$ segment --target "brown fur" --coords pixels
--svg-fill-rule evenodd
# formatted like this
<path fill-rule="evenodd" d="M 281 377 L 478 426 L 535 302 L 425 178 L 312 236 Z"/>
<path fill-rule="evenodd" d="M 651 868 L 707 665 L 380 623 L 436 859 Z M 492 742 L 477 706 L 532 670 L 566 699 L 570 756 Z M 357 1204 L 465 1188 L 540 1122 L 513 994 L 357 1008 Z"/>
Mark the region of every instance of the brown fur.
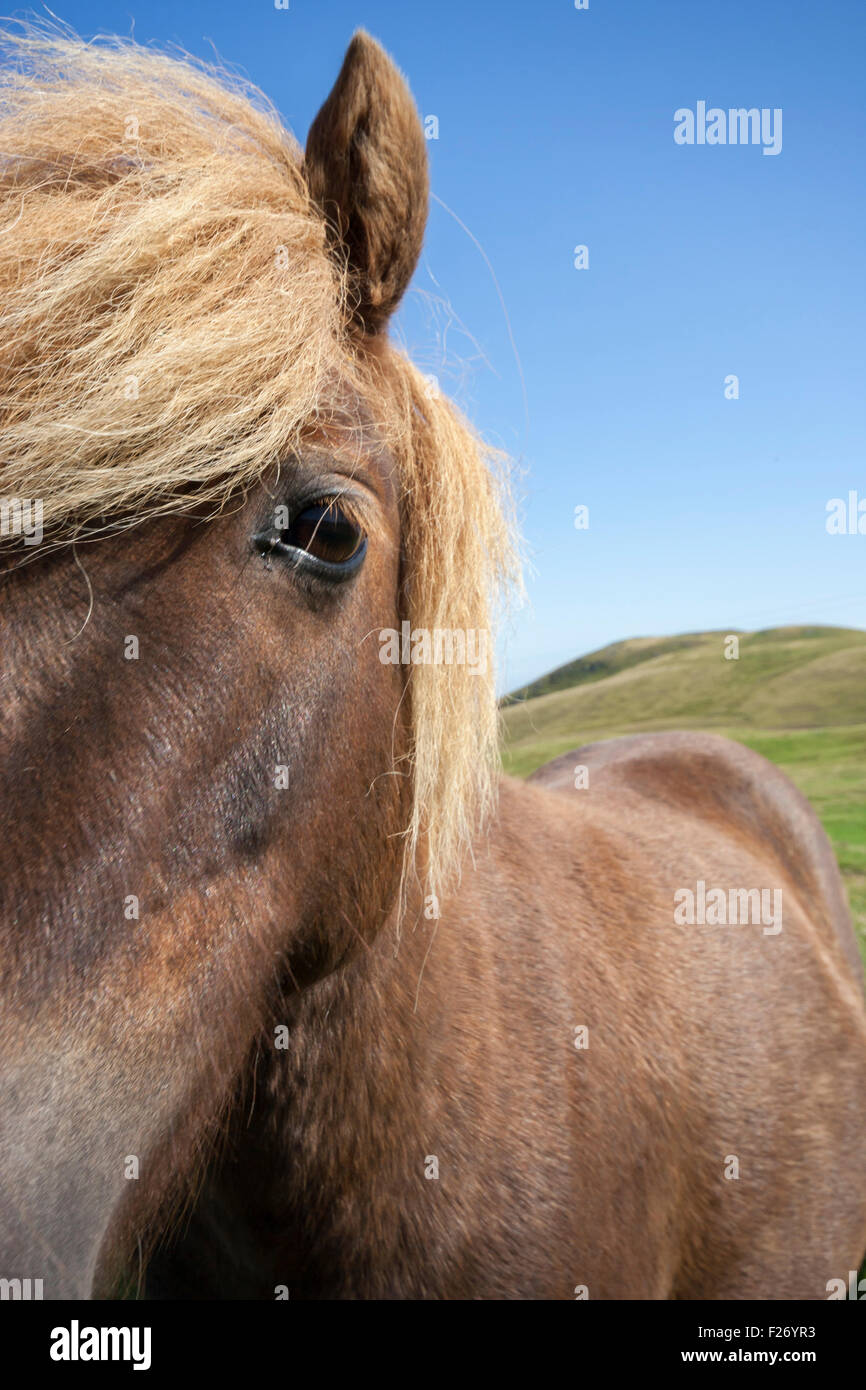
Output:
<path fill-rule="evenodd" d="M 262 1051 L 255 1062 L 255 1103 L 237 1108 L 229 1159 L 211 1174 L 190 1229 L 153 1263 L 148 1291 L 155 1297 L 271 1297 L 276 1284 L 288 1284 L 293 1298 L 572 1298 L 579 1284 L 594 1298 L 821 1299 L 829 1281 L 858 1266 L 866 1240 L 866 1195 L 862 1178 L 866 1030 L 859 965 L 851 959 L 851 933 L 824 835 L 811 810 L 780 773 L 757 756 L 711 735 L 659 735 L 592 746 L 569 757 L 591 768 L 592 794 L 574 791 L 571 776 L 555 791 L 505 780 L 497 831 L 437 924 L 420 918 L 395 955 L 386 936 L 338 973 L 288 1000 L 275 1015 L 291 1024 L 290 1052 Z M 787 899 L 783 932 L 766 938 L 757 927 L 673 927 L 675 887 L 703 875 L 710 881 L 781 884 Z M 589 1049 L 573 1049 L 573 1028 L 588 1025 Z M 439 1180 L 423 1176 L 427 1156 L 438 1156 Z M 739 1157 L 740 1179 L 725 1180 L 725 1161 Z"/>
<path fill-rule="evenodd" d="M 816 817 L 783 776 L 756 755 L 708 735 L 663 735 L 592 746 L 543 770 L 526 786 L 504 778 L 497 813 L 482 827 L 493 688 L 453 668 L 407 671 L 380 662 L 376 634 L 410 614 L 453 627 L 486 622 L 490 584 L 508 570 L 501 517 L 472 439 L 388 346 L 378 328 L 420 250 L 421 223 L 404 207 L 412 234 L 397 265 L 386 227 L 347 241 L 359 303 L 373 308 L 334 348 L 322 399 L 274 474 L 235 455 L 235 487 L 216 516 L 206 475 L 161 473 L 133 529 L 96 528 L 87 547 L 72 547 L 70 531 L 27 566 L 10 549 L 0 581 L 0 702 L 5 744 L 0 774 L 0 1274 L 44 1278 L 46 1297 L 103 1295 L 126 1285 L 156 1297 L 264 1297 L 286 1284 L 293 1298 L 572 1297 L 584 1285 L 592 1298 L 826 1298 L 826 1283 L 856 1267 L 866 1245 L 866 1190 L 859 1163 L 866 1137 L 866 1021 L 861 972 L 837 868 Z M 369 186 L 347 188 L 340 141 L 320 187 L 339 199 L 341 236 L 365 208 L 382 170 L 409 169 L 408 202 L 420 196 L 403 82 L 369 40 L 356 41 L 313 146 L 320 166 L 329 158 L 322 130 L 352 130 L 365 100 L 402 114 L 395 124 L 364 117 L 380 148 L 355 166 Z M 352 582 L 329 588 L 252 549 L 275 504 L 326 493 L 344 498 L 368 536 L 367 560 Z M 675 925 L 674 893 L 697 881 L 782 889 L 784 930 Z M 110 445 L 82 444 L 92 503 L 116 466 L 134 500 L 139 422 Z M 338 282 L 319 257 L 326 235 L 288 173 L 307 250 L 298 260 L 339 307 Z M 14 409 L 15 479 L 24 479 L 40 425 L 38 394 Z M 165 416 L 167 457 L 204 467 L 183 451 L 182 412 Z M 437 916 L 430 916 L 430 863 L 449 866 Z M 126 57 L 104 70 L 104 94 L 131 72 Z M 46 214 L 33 187 L 24 240 Z M 573 789 L 574 763 L 590 767 L 590 790 Z M 122 659 L 126 634 L 139 636 L 139 660 Z M 83 325 L 82 280 L 66 268 Z M 289 767 L 289 790 L 274 787 L 275 765 Z M 139 1180 L 123 1176 L 127 1155 L 139 1158 Z M 141 902 L 137 921 L 123 915 L 128 894 Z M 589 1027 L 588 1049 L 573 1047 L 577 1026 Z M 69 466 L 54 476 L 73 492 L 77 481 Z M 732 1154 L 741 1176 L 724 1178 Z"/>
<path fill-rule="evenodd" d="M 425 141 L 411 96 L 382 50 L 366 35 L 358 32 L 353 39 L 334 87 L 311 127 L 307 140 L 305 167 L 312 196 L 328 218 L 339 255 L 345 256 L 354 290 L 355 318 L 367 333 L 380 332 L 404 294 L 416 266 L 424 233 L 428 204 L 428 177 Z"/>

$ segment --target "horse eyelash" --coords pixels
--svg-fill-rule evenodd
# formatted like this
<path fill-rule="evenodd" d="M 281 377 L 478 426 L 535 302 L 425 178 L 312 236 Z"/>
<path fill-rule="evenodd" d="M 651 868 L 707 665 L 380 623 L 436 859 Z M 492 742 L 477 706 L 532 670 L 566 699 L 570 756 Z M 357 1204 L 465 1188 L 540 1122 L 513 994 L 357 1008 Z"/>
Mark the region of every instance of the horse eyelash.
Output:
<path fill-rule="evenodd" d="M 306 509 L 312 507 L 321 507 L 327 509 L 331 507 L 338 507 L 345 515 L 350 522 L 366 535 L 366 529 L 351 502 L 345 498 L 343 494 L 333 494 L 312 497 L 299 503 L 293 516 L 298 515 Z"/>

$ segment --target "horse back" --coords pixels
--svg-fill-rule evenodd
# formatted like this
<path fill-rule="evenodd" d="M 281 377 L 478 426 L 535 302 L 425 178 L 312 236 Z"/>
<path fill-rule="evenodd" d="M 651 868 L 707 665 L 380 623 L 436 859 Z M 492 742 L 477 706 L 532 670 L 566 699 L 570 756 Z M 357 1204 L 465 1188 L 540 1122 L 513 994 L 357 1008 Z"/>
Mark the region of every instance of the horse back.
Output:
<path fill-rule="evenodd" d="M 580 1241 L 597 1225 L 605 1231 L 608 1253 L 590 1261 L 591 1279 L 604 1296 L 699 1298 L 825 1297 L 831 1281 L 858 1266 L 866 1246 L 866 1193 L 858 1160 L 866 1137 L 866 1009 L 863 974 L 841 878 L 825 833 L 808 803 L 781 772 L 757 754 L 715 735 L 662 733 L 591 744 L 554 760 L 521 785 L 504 778 L 498 828 L 498 869 L 512 900 L 536 869 L 536 900 L 523 889 L 515 942 L 498 941 L 498 949 L 526 958 L 526 939 L 570 1000 L 575 1021 L 588 1024 L 588 1050 L 572 1081 L 575 1144 L 597 1157 L 592 1182 L 580 1191 Z M 761 889 L 783 906 L 777 926 L 739 916 L 678 918 L 674 905 L 682 891 L 747 897 Z M 537 1095 L 556 1048 L 554 1018 L 544 1057 L 539 1047 L 531 1083 Z M 628 1293 L 608 1293 L 626 1264 L 637 1281 Z"/>
<path fill-rule="evenodd" d="M 830 842 L 810 802 L 775 764 L 742 745 L 712 733 L 664 732 L 628 736 L 584 745 L 541 766 L 527 781 L 557 793 L 575 796 L 575 768 L 586 768 L 589 787 L 607 801 L 642 802 L 647 813 L 686 815 L 711 834 L 739 842 L 775 865 L 808 912 L 818 932 L 836 941 L 855 979 L 862 987 L 863 969 L 841 876 Z"/>

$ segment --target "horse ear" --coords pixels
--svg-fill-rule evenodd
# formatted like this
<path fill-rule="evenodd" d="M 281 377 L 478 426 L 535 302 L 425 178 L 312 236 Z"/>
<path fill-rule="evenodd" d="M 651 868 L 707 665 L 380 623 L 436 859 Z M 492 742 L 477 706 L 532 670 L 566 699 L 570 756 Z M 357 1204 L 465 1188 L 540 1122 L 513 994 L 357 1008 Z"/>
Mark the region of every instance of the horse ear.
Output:
<path fill-rule="evenodd" d="M 426 144 L 417 109 L 400 73 L 381 47 L 361 30 L 353 36 L 336 83 L 309 130 L 305 154 L 305 168 L 311 194 L 326 217 L 335 254 L 346 260 L 354 293 L 353 311 L 355 324 L 371 335 L 380 332 L 403 296 L 419 258 L 427 216 L 428 180 Z"/>

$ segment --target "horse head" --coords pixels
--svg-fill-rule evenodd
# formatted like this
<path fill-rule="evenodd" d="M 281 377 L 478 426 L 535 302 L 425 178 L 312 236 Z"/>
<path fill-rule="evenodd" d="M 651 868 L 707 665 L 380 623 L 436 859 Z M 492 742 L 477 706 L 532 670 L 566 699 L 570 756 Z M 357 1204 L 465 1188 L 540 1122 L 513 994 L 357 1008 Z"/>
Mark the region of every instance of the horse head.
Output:
<path fill-rule="evenodd" d="M 3 757 L 0 769 L 0 1201 L 3 1275 L 43 1278 L 47 1297 L 80 1297 L 115 1288 L 122 1265 L 165 1210 L 183 1201 L 217 1135 L 234 1083 L 284 992 L 304 989 L 399 923 L 407 901 L 444 881 L 490 797 L 496 719 L 491 674 L 383 661 L 380 633 L 409 624 L 487 630 L 492 591 L 509 566 L 507 526 L 483 450 L 456 413 L 388 342 L 387 327 L 419 259 L 427 206 L 427 158 L 421 123 L 401 75 L 374 41 L 358 33 L 302 153 L 262 100 L 210 71 L 128 45 L 94 46 L 29 31 L 16 40 L 2 92 L 2 329 L 3 497 L 38 502 L 44 533 L 40 547 L 4 535 L 0 588 Z"/>

